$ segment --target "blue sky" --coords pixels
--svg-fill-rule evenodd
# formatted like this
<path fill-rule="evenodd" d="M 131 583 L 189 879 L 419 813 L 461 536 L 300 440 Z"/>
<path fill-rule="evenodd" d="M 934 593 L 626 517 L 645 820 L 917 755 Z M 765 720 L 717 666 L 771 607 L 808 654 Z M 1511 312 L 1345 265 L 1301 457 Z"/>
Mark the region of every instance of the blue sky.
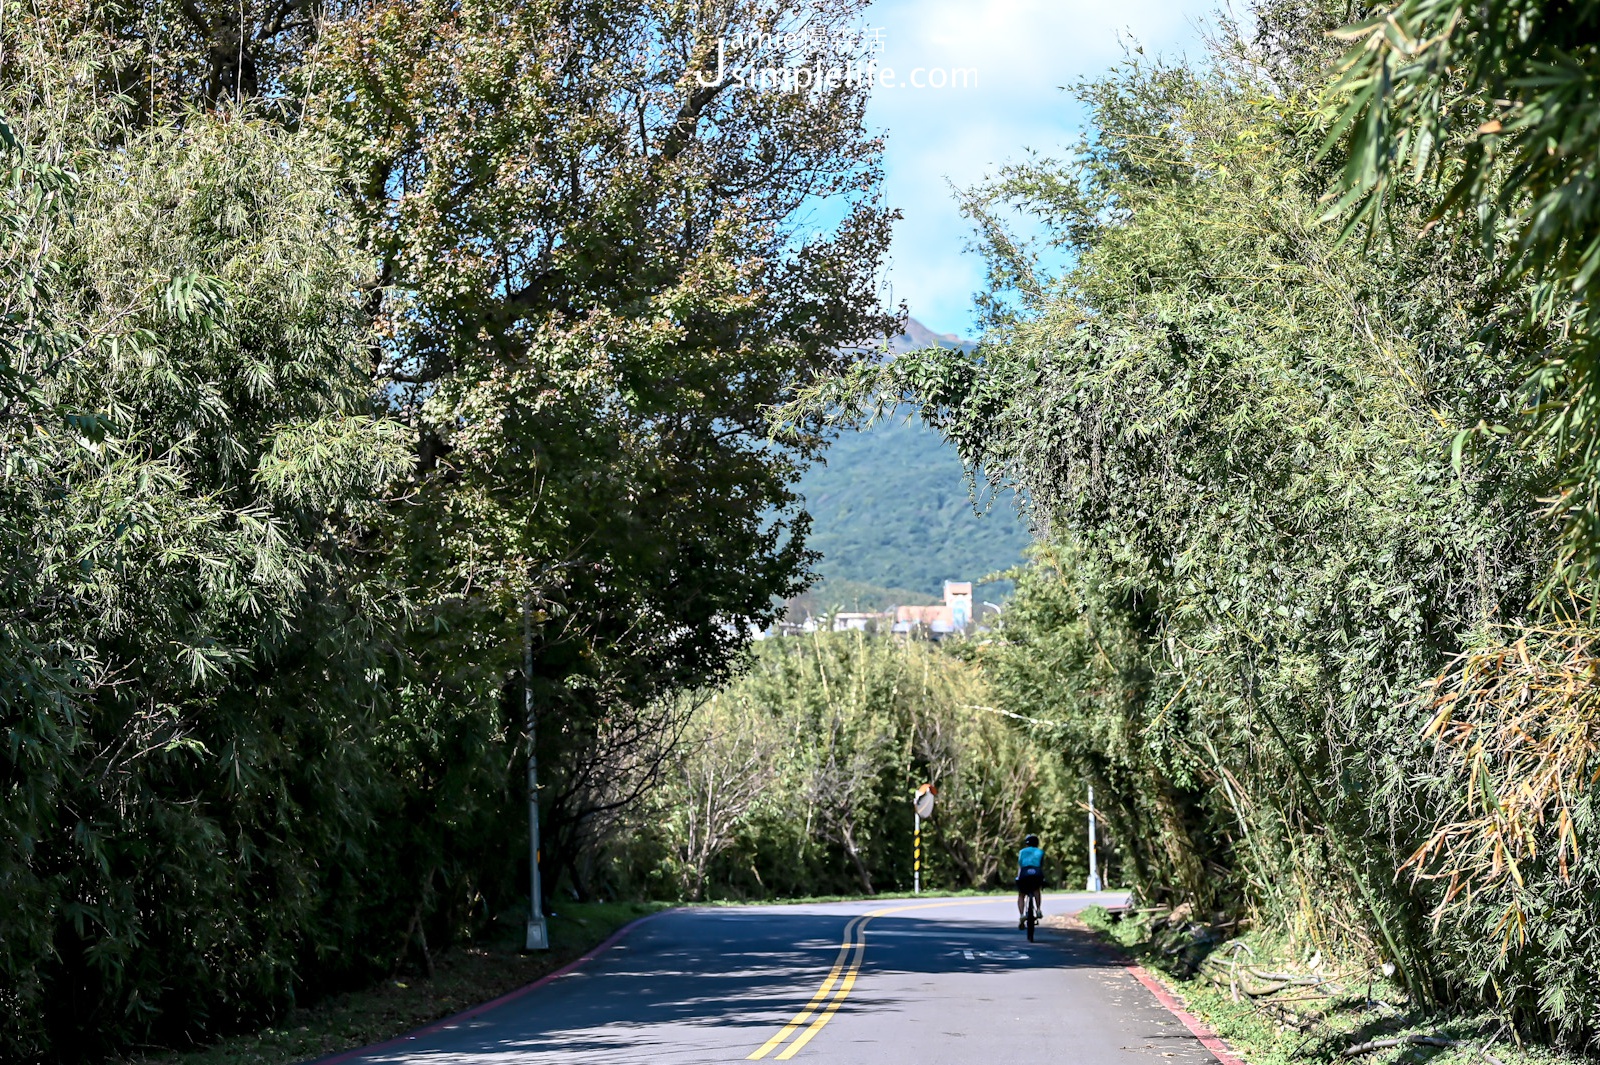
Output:
<path fill-rule="evenodd" d="M 1133 39 L 1149 53 L 1198 55 L 1202 23 L 1217 9 L 1220 0 L 1119 0 L 1115 3 L 1062 0 L 880 0 L 868 10 L 868 25 L 882 27 L 883 64 L 903 82 L 913 68 L 976 68 L 977 88 L 876 88 L 868 119 L 887 131 L 886 200 L 905 214 L 897 228 L 888 281 L 894 302 L 906 301 L 912 315 L 937 331 L 972 336 L 971 296 L 982 286 L 981 262 L 965 248 L 971 231 L 957 209 L 950 186 L 969 187 L 999 164 L 1022 157 L 1027 147 L 1055 156 L 1075 139 L 1083 118 L 1075 102 L 1060 88 L 1113 66 Z"/>

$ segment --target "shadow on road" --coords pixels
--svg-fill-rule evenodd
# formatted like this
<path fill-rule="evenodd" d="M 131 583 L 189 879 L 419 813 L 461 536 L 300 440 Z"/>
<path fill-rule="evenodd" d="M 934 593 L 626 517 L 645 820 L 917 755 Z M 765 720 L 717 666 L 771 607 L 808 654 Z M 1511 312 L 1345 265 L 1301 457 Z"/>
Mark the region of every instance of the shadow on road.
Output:
<path fill-rule="evenodd" d="M 644 1046 L 670 1052 L 676 1041 L 692 1042 L 701 1049 L 751 1047 L 809 1003 L 838 956 L 844 929 L 853 913 L 796 913 L 764 907 L 750 910 L 687 910 L 664 913 L 582 968 L 497 1008 L 405 1044 L 375 1051 L 360 1060 L 391 1063 L 427 1061 L 432 1065 L 484 1060 L 530 1062 L 592 1056 L 611 1060 L 653 1061 Z M 873 996 L 873 978 L 885 974 L 925 974 L 930 977 L 1043 969 L 1120 969 L 1120 961 L 1086 931 L 1042 928 L 1032 944 L 1011 920 L 962 915 L 954 908 L 949 913 L 876 916 L 868 925 L 861 981 L 839 1010 L 841 1016 L 866 1014 L 888 1006 Z"/>

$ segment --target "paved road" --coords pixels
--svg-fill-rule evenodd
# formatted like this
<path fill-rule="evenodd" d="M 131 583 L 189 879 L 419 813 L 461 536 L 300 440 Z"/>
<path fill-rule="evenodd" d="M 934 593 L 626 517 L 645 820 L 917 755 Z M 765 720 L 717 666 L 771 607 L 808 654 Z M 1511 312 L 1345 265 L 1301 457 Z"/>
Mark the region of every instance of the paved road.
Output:
<path fill-rule="evenodd" d="M 650 920 L 603 954 L 566 976 L 474 1017 L 342 1060 L 370 1065 L 543 1065 L 587 1063 L 668 1065 L 752 1060 L 887 1065 L 1022 1065 L 1046 1061 L 1068 1065 L 1127 1062 L 1215 1065 L 1211 1054 L 1112 957 L 1084 933 L 1042 927 L 1032 945 L 1016 927 L 1013 899 L 964 899 L 674 910 Z M 1045 914 L 1073 912 L 1091 901 L 1091 896 L 1049 895 Z"/>

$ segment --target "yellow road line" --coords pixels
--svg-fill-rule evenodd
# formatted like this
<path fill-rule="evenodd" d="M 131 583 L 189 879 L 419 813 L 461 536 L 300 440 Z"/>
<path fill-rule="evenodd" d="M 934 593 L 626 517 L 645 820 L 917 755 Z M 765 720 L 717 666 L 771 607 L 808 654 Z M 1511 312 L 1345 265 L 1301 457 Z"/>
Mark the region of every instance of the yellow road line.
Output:
<path fill-rule="evenodd" d="M 864 920 L 858 932 L 861 938 L 856 946 L 851 967 L 833 998 L 805 1031 L 801 1034 L 777 1056 L 777 1060 L 788 1060 L 801 1050 L 828 1022 L 841 1006 L 854 984 L 859 971 L 865 948 Z"/>
<path fill-rule="evenodd" d="M 867 923 L 877 917 L 923 909 L 994 902 L 992 897 L 919 903 L 881 909 L 859 916 L 847 924 L 838 958 L 818 991 L 801 1011 L 764 1045 L 745 1059 L 758 1060 L 764 1058 L 810 1020 L 810 1025 L 788 1046 L 774 1060 L 789 1060 L 825 1027 L 842 1005 L 853 987 L 860 970 L 866 945 L 865 930 Z M 819 1013 L 818 1008 L 838 980 L 848 955 L 850 966 L 833 997 Z"/>
<path fill-rule="evenodd" d="M 805 1007 L 782 1029 L 757 1050 L 748 1056 L 746 1060 L 760 1060 L 781 1044 L 810 1018 L 820 1004 L 828 995 L 856 944 L 855 937 L 858 928 L 866 919 L 858 916 L 846 925 L 839 953 L 833 966 L 819 989 Z"/>

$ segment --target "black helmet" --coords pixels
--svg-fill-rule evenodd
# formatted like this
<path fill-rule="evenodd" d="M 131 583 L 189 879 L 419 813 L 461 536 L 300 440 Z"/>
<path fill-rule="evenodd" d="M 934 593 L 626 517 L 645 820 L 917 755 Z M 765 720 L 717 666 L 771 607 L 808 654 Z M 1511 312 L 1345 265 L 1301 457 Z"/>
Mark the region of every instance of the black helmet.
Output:
<path fill-rule="evenodd" d="M 1029 833 L 1025 838 L 1024 845 L 1030 847 L 1037 847 L 1039 844 L 1039 838 L 1037 835 Z"/>

